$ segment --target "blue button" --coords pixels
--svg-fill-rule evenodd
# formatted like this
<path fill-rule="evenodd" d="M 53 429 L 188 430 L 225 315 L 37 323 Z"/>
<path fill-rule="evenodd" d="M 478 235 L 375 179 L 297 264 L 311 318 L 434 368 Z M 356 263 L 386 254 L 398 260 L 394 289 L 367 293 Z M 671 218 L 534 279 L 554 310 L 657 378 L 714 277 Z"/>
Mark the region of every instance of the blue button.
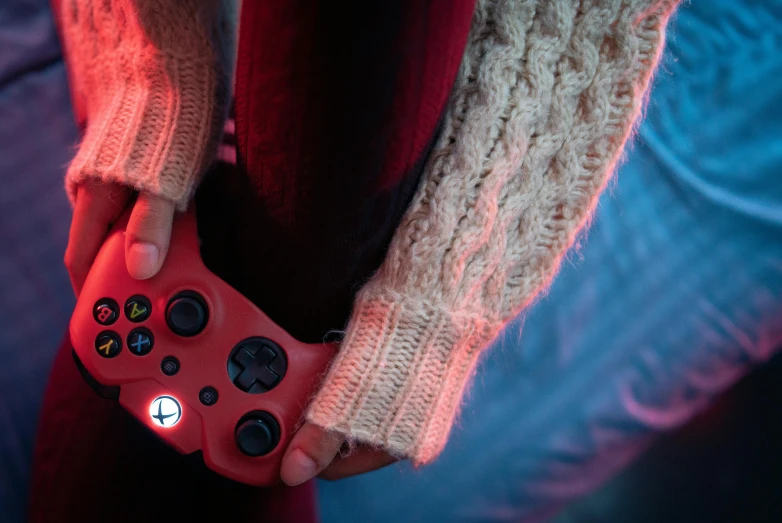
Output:
<path fill-rule="evenodd" d="M 127 346 L 131 353 L 138 356 L 142 356 L 148 354 L 152 349 L 154 345 L 154 338 L 151 332 L 144 328 L 136 328 L 128 335 L 127 342 Z"/>

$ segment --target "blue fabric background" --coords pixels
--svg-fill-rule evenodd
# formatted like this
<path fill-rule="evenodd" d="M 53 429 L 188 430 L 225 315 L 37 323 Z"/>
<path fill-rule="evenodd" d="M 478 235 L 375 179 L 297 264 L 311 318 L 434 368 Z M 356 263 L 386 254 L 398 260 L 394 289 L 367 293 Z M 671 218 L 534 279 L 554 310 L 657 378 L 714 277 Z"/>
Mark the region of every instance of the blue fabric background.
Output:
<path fill-rule="evenodd" d="M 70 218 L 70 210 L 62 184 L 63 168 L 71 156 L 77 135 L 71 112 L 64 67 L 48 4 L 45 0 L 1 0 L 0 5 L 0 363 L 0 521 L 7 523 L 22 522 L 36 422 L 44 388 L 54 353 L 65 330 L 73 304 L 72 291 L 62 262 Z"/>
<path fill-rule="evenodd" d="M 574 498 L 593 489 L 639 454 L 657 435 L 683 423 L 755 365 L 765 362 L 782 343 L 782 110 L 782 0 L 692 0 L 673 19 L 668 45 L 644 121 L 580 249 L 572 254 L 548 295 L 510 327 L 484 358 L 452 439 L 440 460 L 418 472 L 403 464 L 347 481 L 320 484 L 320 504 L 325 523 L 361 521 L 541 521 Z M 5 0 L 0 9 L 0 358 L 0 521 L 22 522 L 35 426 L 48 369 L 72 307 L 70 287 L 61 262 L 69 223 L 69 208 L 62 189 L 62 174 L 77 137 L 69 105 L 64 69 L 46 0 Z"/>

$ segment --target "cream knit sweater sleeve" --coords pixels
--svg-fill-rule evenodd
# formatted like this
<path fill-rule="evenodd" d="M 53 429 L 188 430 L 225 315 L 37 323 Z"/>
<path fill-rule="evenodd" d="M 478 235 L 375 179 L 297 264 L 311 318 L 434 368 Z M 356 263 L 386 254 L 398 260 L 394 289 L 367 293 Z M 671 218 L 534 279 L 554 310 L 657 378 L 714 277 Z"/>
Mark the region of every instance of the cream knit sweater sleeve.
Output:
<path fill-rule="evenodd" d="M 82 141 L 66 174 L 66 188 L 73 202 L 77 184 L 89 179 L 118 182 L 165 197 L 184 209 L 200 177 L 212 161 L 220 136 L 230 96 L 237 18 L 236 0 L 54 0 L 55 7 L 59 3 L 58 17 L 68 62 L 72 94 L 78 118 L 87 123 Z"/>
<path fill-rule="evenodd" d="M 479 0 L 466 50 L 447 113 L 443 133 L 428 164 L 420 187 L 397 232 L 382 267 L 359 293 L 341 350 L 307 414 L 309 421 L 422 464 L 432 460 L 444 446 L 481 351 L 496 337 L 502 327 L 550 284 L 565 253 L 590 216 L 638 116 L 663 43 L 664 28 L 676 0 Z"/>

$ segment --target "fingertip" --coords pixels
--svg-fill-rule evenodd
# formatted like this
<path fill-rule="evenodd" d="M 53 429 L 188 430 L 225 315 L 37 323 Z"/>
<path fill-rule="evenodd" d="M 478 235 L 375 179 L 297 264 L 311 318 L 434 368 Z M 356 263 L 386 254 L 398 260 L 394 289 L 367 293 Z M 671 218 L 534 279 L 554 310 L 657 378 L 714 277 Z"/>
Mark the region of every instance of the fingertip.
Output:
<path fill-rule="evenodd" d="M 289 486 L 295 486 L 305 482 L 315 476 L 317 471 L 317 462 L 300 449 L 296 448 L 286 456 L 281 471 L 281 479 Z"/>
<path fill-rule="evenodd" d="M 331 463 L 338 452 L 343 440 L 341 436 L 327 431 L 310 423 L 305 423 L 297 432 L 289 445 L 283 458 L 280 475 L 283 482 L 290 486 L 294 486 L 305 482 L 313 478 Z"/>
<path fill-rule="evenodd" d="M 126 263 L 129 274 L 134 278 L 141 280 L 151 278 L 158 272 L 160 264 L 160 252 L 157 246 L 151 243 L 139 242 L 134 242 L 128 248 L 126 254 Z"/>

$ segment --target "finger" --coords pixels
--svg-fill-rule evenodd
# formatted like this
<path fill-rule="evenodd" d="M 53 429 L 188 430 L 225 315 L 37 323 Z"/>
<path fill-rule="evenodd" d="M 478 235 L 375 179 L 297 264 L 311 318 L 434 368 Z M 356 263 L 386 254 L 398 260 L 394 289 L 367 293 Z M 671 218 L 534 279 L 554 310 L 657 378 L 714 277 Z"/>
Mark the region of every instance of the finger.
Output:
<path fill-rule="evenodd" d="M 287 485 L 292 486 L 300 484 L 314 477 L 332 461 L 337 454 L 343 441 L 343 437 L 335 433 L 329 432 L 313 424 L 305 423 L 297 432 L 286 450 L 282 463 L 281 472 L 282 479 Z"/>
<path fill-rule="evenodd" d="M 328 480 L 336 480 L 376 470 L 397 462 L 399 459 L 382 450 L 367 447 L 363 447 L 358 450 L 344 457 L 339 456 L 319 474 L 319 477 Z"/>
<path fill-rule="evenodd" d="M 64 260 L 72 285 L 77 296 L 80 292 L 92 264 L 110 228 L 126 207 L 130 197 L 130 190 L 117 184 L 107 184 L 100 182 L 85 182 L 78 187 L 76 200 Z"/>
<path fill-rule="evenodd" d="M 175 209 L 175 204 L 167 199 L 147 193 L 140 193 L 135 203 L 126 229 L 125 248 L 126 265 L 131 276 L 137 279 L 148 279 L 155 275 L 162 265 L 169 247 L 172 225 Z"/>

